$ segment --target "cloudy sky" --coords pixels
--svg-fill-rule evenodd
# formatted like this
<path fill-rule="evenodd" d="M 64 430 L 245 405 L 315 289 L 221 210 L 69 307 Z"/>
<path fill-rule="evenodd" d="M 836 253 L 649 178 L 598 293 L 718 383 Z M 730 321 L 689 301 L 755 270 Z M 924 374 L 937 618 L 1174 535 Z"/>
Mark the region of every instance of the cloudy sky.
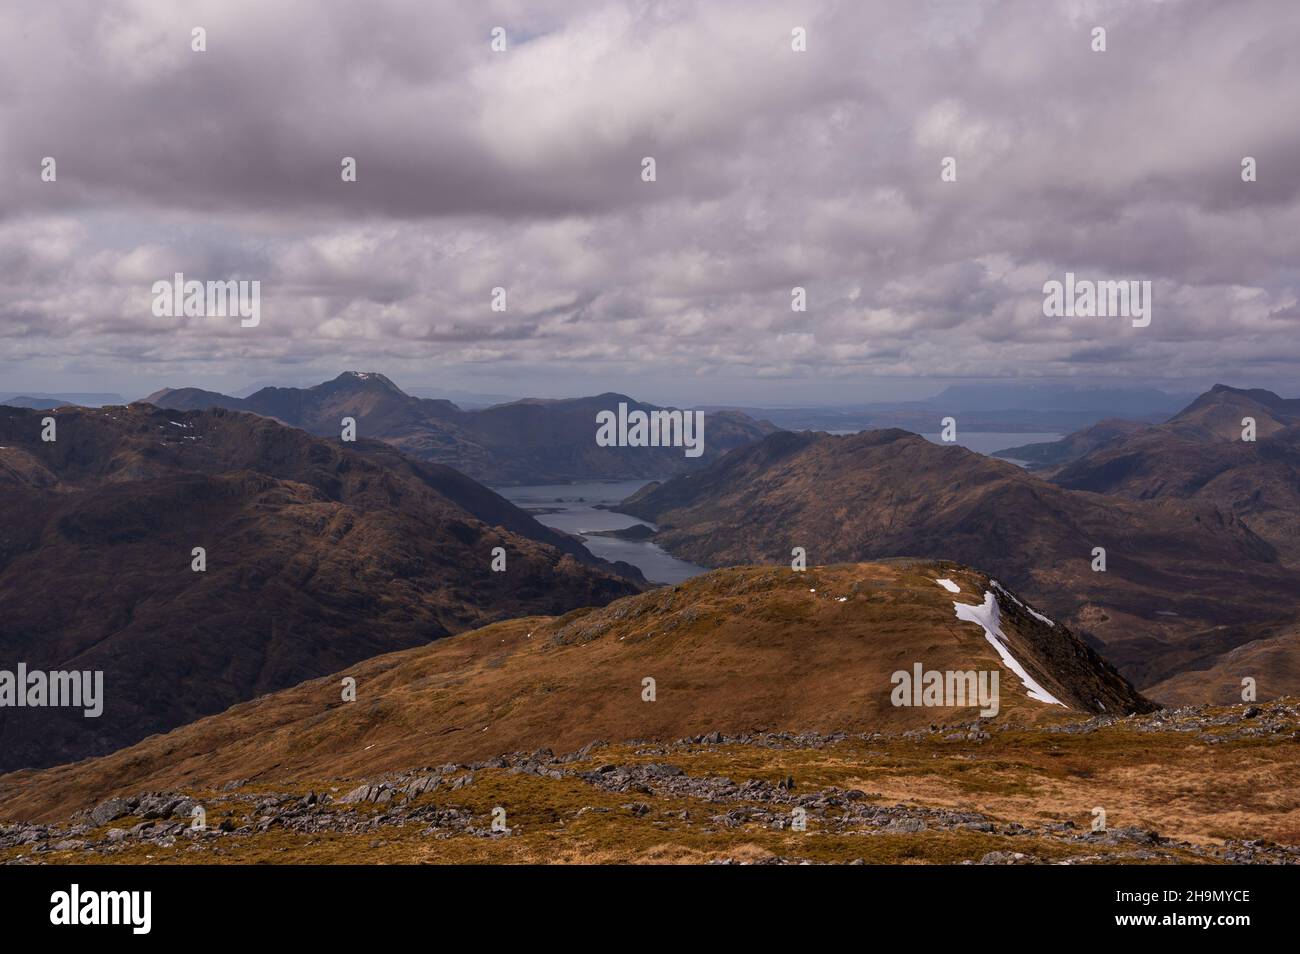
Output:
<path fill-rule="evenodd" d="M 0 391 L 113 390 L 133 399 L 166 384 L 237 390 L 256 383 L 311 384 L 349 368 L 383 371 L 401 385 L 555 397 L 615 389 L 667 403 L 844 401 L 928 394 L 950 380 L 1019 377 L 1196 389 L 1217 381 L 1300 392 L 1300 56 L 1300 4 L 1290 0 L 910 0 L 643 2 L 412 0 L 6 0 L 0 14 Z M 1155 312 L 1147 329 L 1120 319 L 1045 319 L 1042 284 L 1069 271 L 1088 278 L 1152 280 Z M 180 270 L 187 278 L 260 280 L 262 323 L 243 329 L 237 319 L 154 317 L 150 286 Z M 341 181 L 341 157 L 356 157 L 358 182 Z M 808 312 L 790 311 L 794 285 L 807 288 Z M 1242 157 L 1256 157 L 1258 182 L 1241 182 Z M 939 181 L 943 157 L 956 158 L 957 182 Z M 493 287 L 507 288 L 507 312 L 489 309 Z M 192 28 L 206 29 L 207 52 L 191 51 Z M 57 181 L 41 181 L 43 157 L 56 158 Z M 655 157 L 657 182 L 641 181 L 644 156 Z M 791 50 L 793 28 L 806 29 L 807 52 Z M 1091 50 L 1096 26 L 1106 28 L 1106 53 Z M 490 48 L 496 26 L 506 29 L 507 51 Z"/>

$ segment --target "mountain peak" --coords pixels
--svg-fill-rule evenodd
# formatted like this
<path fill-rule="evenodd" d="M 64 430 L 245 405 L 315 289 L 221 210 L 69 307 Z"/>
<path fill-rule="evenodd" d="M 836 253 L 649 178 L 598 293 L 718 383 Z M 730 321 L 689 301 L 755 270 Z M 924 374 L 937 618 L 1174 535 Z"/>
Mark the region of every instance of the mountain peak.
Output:
<path fill-rule="evenodd" d="M 384 389 L 400 394 L 405 394 L 391 380 L 381 373 L 366 371 L 344 371 L 328 384 L 356 384 Z"/>
<path fill-rule="evenodd" d="M 1300 399 L 1286 399 L 1269 390 L 1261 388 L 1239 388 L 1217 383 L 1171 419 L 1168 424 L 1196 420 L 1198 416 L 1215 409 L 1231 408 L 1233 413 L 1239 413 L 1242 407 L 1252 405 L 1277 417 L 1280 424 L 1289 424 L 1300 415 Z"/>

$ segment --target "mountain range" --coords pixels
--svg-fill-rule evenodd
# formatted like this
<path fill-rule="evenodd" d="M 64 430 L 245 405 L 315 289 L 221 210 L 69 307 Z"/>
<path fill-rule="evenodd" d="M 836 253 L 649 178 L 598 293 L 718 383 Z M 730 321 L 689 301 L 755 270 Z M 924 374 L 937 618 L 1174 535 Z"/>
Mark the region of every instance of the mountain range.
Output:
<path fill-rule="evenodd" d="M 740 407 L 730 408 L 773 423 L 785 430 L 822 430 L 839 433 L 868 429 L 899 428 L 925 434 L 939 433 L 943 417 L 956 416 L 964 432 L 1028 432 L 1051 433 L 1071 432 L 1107 419 L 1152 423 L 1163 420 L 1186 404 L 1190 396 L 1173 395 L 1153 389 L 1084 389 L 1043 384 L 1033 385 L 1009 384 L 965 384 L 949 386 L 938 394 L 918 400 L 870 402 L 852 405 L 766 408 Z"/>
<path fill-rule="evenodd" d="M 1300 690 L 1300 568 L 1285 530 L 1294 506 L 1296 401 L 1218 386 L 1160 424 L 1108 420 L 1039 450 L 1032 470 L 893 428 L 846 435 L 782 431 L 738 417 L 733 448 L 645 487 L 619 508 L 654 524 L 631 533 L 714 570 L 675 586 L 651 587 L 634 567 L 597 560 L 577 538 L 547 528 L 459 470 L 414 455 L 413 448 L 443 433 L 447 450 L 529 483 L 595 466 L 622 475 L 660 465 L 591 460 L 596 409 L 619 394 L 566 402 L 523 401 L 475 412 L 406 395 L 380 375 L 349 373 L 314 389 L 262 389 L 245 400 L 182 390 L 122 408 L 0 409 L 0 482 L 9 518 L 0 530 L 0 669 L 99 670 L 106 674 L 104 714 L 5 708 L 0 714 L 0 860 L 154 860 L 163 857 L 344 860 L 355 836 L 396 844 L 393 860 L 430 858 L 421 833 L 467 860 L 492 860 L 477 818 L 505 804 L 521 836 L 516 859 L 547 860 L 558 832 L 584 857 L 654 859 L 658 850 L 721 860 L 752 849 L 799 859 L 809 843 L 780 836 L 790 807 L 802 807 L 828 836 L 824 857 L 987 861 L 1029 850 L 1055 860 L 1288 860 L 1288 854 L 1237 840 L 1265 831 L 1286 840 L 1287 793 L 1269 789 L 1276 808 L 1232 819 L 1205 812 L 1254 762 L 1287 771 L 1293 708 L 1266 701 Z M 997 713 L 972 703 L 898 704 L 896 677 L 921 671 L 998 673 Z M 1185 844 L 1140 832 L 1100 842 L 1069 833 L 1102 793 L 1129 792 L 1144 825 L 1169 818 Z M 1209 786 L 1191 816 L 1167 810 L 1173 790 L 1152 781 L 1157 764 L 1179 791 Z M 210 834 L 191 835 L 174 818 L 198 800 L 223 818 Z M 1205 711 L 1204 702 L 1240 703 L 1242 676 L 1257 677 L 1262 705 Z M 562 442 L 553 450 L 508 435 L 530 422 Z M 339 440 L 342 416 L 356 417 L 361 440 Z M 1257 418 L 1258 441 L 1240 441 L 1241 416 Z M 42 441 L 43 419 L 53 416 L 58 439 Z M 1148 716 L 1161 703 L 1203 705 Z M 1016 808 L 1030 790 L 1038 815 Z M 965 774 L 992 756 L 996 771 Z M 885 804 L 917 790 L 919 804 Z"/>
<path fill-rule="evenodd" d="M 1289 564 L 1300 566 L 1300 534 L 1296 533 L 1300 502 L 1300 400 L 1288 400 L 1266 391 L 1237 389 L 1219 385 L 1163 424 L 1137 430 L 1103 443 L 1044 475 L 1058 486 L 1138 500 L 1183 500 L 1210 503 L 1237 517 L 1272 544 Z M 1243 419 L 1255 420 L 1255 441 L 1243 440 Z"/>
<path fill-rule="evenodd" d="M 102 717 L 87 719 L 79 711 L 8 708 L 0 711 L 0 769 L 47 765 L 109 752 L 149 735 L 383 652 L 419 645 L 496 620 L 597 605 L 644 588 L 639 570 L 598 560 L 570 536 L 548 529 L 500 497 L 451 468 L 411 459 L 382 442 L 325 440 L 261 416 L 224 410 L 166 411 L 147 405 L 54 411 L 55 441 L 42 441 L 44 412 L 0 406 L 0 486 L 7 512 L 0 534 L 0 669 L 103 670 L 107 698 Z M 505 551 L 505 571 L 491 569 L 496 547 Z M 205 569 L 193 570 L 196 546 L 204 550 Z"/>
<path fill-rule="evenodd" d="M 528 399 L 482 409 L 466 410 L 447 400 L 410 397 L 384 375 L 373 372 L 344 372 L 333 380 L 308 388 L 264 387 L 244 399 L 193 388 L 164 389 L 145 397 L 144 402 L 169 409 L 225 408 L 253 412 L 323 436 L 338 436 L 344 416 L 355 419 L 360 436 L 381 440 L 414 457 L 450 466 L 475 479 L 495 486 L 558 483 L 580 480 L 651 478 L 667 476 L 704 466 L 733 447 L 749 443 L 775 430 L 774 426 L 733 411 L 718 411 L 707 414 L 703 455 L 688 459 L 680 447 L 602 447 L 595 444 L 596 416 L 600 411 L 616 411 L 620 403 L 647 412 L 660 408 L 615 393 L 565 400 Z"/>
<path fill-rule="evenodd" d="M 1277 595 L 1300 592 L 1300 571 L 1247 518 L 1208 499 L 1138 499 L 1057 485 L 1012 465 L 898 430 L 879 430 L 849 436 L 782 432 L 734 452 L 703 471 L 648 486 L 621 505 L 620 510 L 658 525 L 654 540 L 675 555 L 706 566 L 790 562 L 793 547 L 803 547 L 811 563 L 935 554 L 977 566 L 1023 592 L 1089 639 L 1139 687 L 1150 687 L 1185 670 L 1209 666 L 1219 654 L 1283 629 L 1297 617 L 1294 602 Z M 1300 685 L 1273 682 L 1271 693 L 1296 692 Z M 1095 547 L 1105 550 L 1105 571 L 1094 570 Z"/>

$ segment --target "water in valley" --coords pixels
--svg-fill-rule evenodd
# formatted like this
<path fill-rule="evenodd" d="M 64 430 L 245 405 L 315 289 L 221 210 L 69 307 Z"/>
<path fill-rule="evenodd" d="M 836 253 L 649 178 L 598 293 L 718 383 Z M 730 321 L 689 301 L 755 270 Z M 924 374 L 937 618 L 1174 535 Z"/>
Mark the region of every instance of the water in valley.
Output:
<path fill-rule="evenodd" d="M 630 516 L 596 508 L 596 505 L 614 506 L 649 482 L 638 479 L 622 481 L 595 481 L 563 484 L 492 488 L 516 506 L 531 513 L 541 523 L 556 530 L 584 536 L 586 547 L 596 556 L 611 561 L 622 560 L 639 568 L 648 580 L 659 583 L 677 583 L 708 570 L 675 558 L 653 542 L 618 539 L 614 537 L 587 535 L 589 531 L 622 529 L 638 525 L 652 525 Z"/>

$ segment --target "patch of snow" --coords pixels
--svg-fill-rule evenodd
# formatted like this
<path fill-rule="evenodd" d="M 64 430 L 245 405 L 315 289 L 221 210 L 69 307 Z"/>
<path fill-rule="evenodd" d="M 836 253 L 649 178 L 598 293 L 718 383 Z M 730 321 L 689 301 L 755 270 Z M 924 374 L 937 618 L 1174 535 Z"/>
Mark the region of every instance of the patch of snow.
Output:
<path fill-rule="evenodd" d="M 837 602 L 842 602 L 840 603 L 847 601 L 848 598 L 846 596 L 842 596 L 842 597 L 837 598 Z"/>
<path fill-rule="evenodd" d="M 936 583 L 944 588 L 948 591 L 954 593 L 960 592 L 960 587 L 950 579 L 947 578 L 935 579 Z"/>
<path fill-rule="evenodd" d="M 1019 676 L 1030 697 L 1042 702 L 1067 707 L 1034 680 L 1010 653 L 1006 644 L 1008 640 L 1000 625 L 1000 612 L 995 595 L 991 589 L 985 593 L 984 603 L 980 606 L 953 601 L 958 619 L 976 623 L 983 628 L 986 638 L 998 653 L 1004 665 Z"/>
<path fill-rule="evenodd" d="M 1049 618 L 1039 613 L 1022 601 L 1012 593 L 999 584 L 996 580 L 990 580 L 991 584 L 1002 593 L 1031 615 L 1040 621 L 1045 623 L 1050 627 L 1054 627 L 1055 623 Z"/>

